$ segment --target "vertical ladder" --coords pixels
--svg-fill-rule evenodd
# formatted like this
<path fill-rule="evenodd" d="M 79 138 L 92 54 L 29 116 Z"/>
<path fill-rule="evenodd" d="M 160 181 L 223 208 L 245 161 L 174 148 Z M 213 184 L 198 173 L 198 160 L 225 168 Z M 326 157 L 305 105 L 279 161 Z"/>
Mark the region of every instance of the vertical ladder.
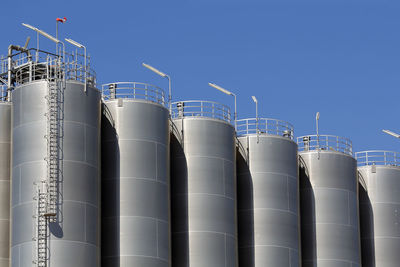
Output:
<path fill-rule="evenodd" d="M 59 113 L 59 92 L 60 88 L 59 84 L 56 79 L 55 81 L 48 81 L 48 93 L 47 100 L 48 104 L 47 123 L 47 155 L 48 181 L 48 199 L 47 216 L 52 218 L 49 220 L 54 220 L 56 216 L 57 212 L 58 189 L 59 171 Z"/>
<path fill-rule="evenodd" d="M 48 249 L 47 245 L 48 239 L 48 235 L 47 231 L 48 227 L 47 223 L 48 217 L 46 216 L 47 212 L 47 200 L 48 194 L 45 181 L 43 181 L 41 186 L 38 190 L 38 199 L 37 197 L 38 202 L 37 213 L 37 237 L 36 241 L 37 243 L 37 258 L 36 263 L 38 267 L 46 267 L 48 259 Z"/>

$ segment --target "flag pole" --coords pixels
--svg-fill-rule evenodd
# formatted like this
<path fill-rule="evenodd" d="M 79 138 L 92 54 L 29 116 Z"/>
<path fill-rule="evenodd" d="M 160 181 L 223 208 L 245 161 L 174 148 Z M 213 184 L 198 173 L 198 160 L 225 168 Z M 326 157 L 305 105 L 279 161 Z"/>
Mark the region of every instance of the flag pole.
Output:
<path fill-rule="evenodd" d="M 66 20 L 66 17 L 62 17 L 64 18 L 56 18 L 56 38 L 58 41 L 58 24 L 59 22 L 63 23 L 66 22 L 67 18 Z M 58 56 L 58 43 L 56 43 L 56 53 Z"/>

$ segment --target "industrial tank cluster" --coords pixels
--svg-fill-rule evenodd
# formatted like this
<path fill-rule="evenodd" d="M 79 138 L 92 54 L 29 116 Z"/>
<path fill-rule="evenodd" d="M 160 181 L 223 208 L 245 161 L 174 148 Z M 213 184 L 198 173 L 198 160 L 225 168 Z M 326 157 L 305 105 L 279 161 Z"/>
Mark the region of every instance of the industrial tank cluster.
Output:
<path fill-rule="evenodd" d="M 161 88 L 144 83 L 120 82 L 105 84 L 100 90 L 96 88 L 96 78 L 85 56 L 58 50 L 56 54 L 10 45 L 8 57 L 1 61 L 0 143 L 0 267 L 44 266 L 69 267 L 132 267 L 238 267 L 293 266 L 352 267 L 360 266 L 395 267 L 400 261 L 400 160 L 395 152 L 371 151 L 353 154 L 351 142 L 346 138 L 324 135 L 312 135 L 294 138 L 292 125 L 284 121 L 262 118 L 233 120 L 229 107 L 210 101 L 182 101 L 171 103 Z"/>

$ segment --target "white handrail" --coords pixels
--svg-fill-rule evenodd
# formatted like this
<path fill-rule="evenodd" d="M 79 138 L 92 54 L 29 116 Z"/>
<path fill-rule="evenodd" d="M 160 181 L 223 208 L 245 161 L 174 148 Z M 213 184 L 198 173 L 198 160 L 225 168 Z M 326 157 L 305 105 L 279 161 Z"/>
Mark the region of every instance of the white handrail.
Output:
<path fill-rule="evenodd" d="M 287 137 L 293 139 L 294 129 L 292 125 L 288 122 L 276 119 L 266 118 L 258 118 L 258 122 L 256 118 L 248 118 L 246 119 L 242 119 L 237 121 L 237 135 L 239 136 L 243 135 L 256 134 L 260 134 L 277 135 Z"/>
<path fill-rule="evenodd" d="M 166 99 L 164 91 L 160 88 L 156 86 L 150 84 L 138 82 L 116 82 L 114 83 L 102 84 L 102 96 L 104 100 L 108 100 L 121 98 L 134 99 L 142 99 L 157 103 L 164 105 L 166 104 Z"/>
<path fill-rule="evenodd" d="M 225 105 L 215 102 L 211 101 L 191 100 L 186 101 L 181 101 L 172 103 L 171 117 L 174 119 L 178 118 L 187 117 L 206 117 L 218 119 L 226 121 L 231 123 L 231 113 L 229 108 Z"/>
<path fill-rule="evenodd" d="M 351 155 L 353 154 L 352 147 L 352 142 L 347 138 L 331 135 L 308 135 L 306 136 L 297 137 L 297 142 L 299 151 L 309 151 L 313 150 L 322 151 L 333 151 L 340 152 Z"/>
<path fill-rule="evenodd" d="M 400 166 L 400 153 L 392 151 L 378 150 L 369 150 L 371 151 L 366 151 L 356 152 L 355 154 L 355 158 L 356 156 L 358 166 L 379 165 L 396 166 Z"/>

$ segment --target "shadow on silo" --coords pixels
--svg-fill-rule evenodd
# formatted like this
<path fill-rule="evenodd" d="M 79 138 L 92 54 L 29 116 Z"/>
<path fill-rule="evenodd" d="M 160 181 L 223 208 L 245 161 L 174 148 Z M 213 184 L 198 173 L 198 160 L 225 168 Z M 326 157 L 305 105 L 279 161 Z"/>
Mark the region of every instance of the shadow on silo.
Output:
<path fill-rule="evenodd" d="M 255 267 L 255 252 L 254 229 L 254 208 L 253 185 L 252 177 L 249 168 L 246 158 L 242 155 L 247 153 L 239 150 L 241 149 L 237 147 L 236 152 L 237 183 L 237 191 L 238 227 L 239 267 Z"/>
<path fill-rule="evenodd" d="M 301 247 L 302 255 L 301 255 L 303 267 L 312 267 L 316 265 L 317 254 L 316 237 L 316 229 L 315 206 L 315 198 L 313 189 L 310 180 L 309 172 L 307 168 L 306 164 L 302 157 L 299 154 L 299 172 L 300 194 L 300 211 L 301 233 Z"/>
<path fill-rule="evenodd" d="M 363 177 L 359 171 L 358 173 L 359 199 L 360 234 L 361 240 L 361 258 L 363 267 L 375 267 L 375 255 L 374 232 L 374 217 L 372 205 L 371 201 L 368 195 L 367 186 Z"/>
<path fill-rule="evenodd" d="M 172 267 L 189 267 L 189 240 L 188 209 L 188 176 L 187 163 L 182 144 L 182 140 L 178 139 L 174 133 L 171 134 L 170 160 L 171 158 L 170 179 L 171 205 L 171 227 Z"/>
<path fill-rule="evenodd" d="M 101 216 L 102 220 L 101 225 L 101 266 L 106 267 L 111 267 L 120 266 L 120 192 L 120 174 L 120 152 L 117 133 L 115 129 L 115 125 L 114 120 L 106 105 L 102 104 L 101 133 L 102 144 L 101 147 Z"/>

